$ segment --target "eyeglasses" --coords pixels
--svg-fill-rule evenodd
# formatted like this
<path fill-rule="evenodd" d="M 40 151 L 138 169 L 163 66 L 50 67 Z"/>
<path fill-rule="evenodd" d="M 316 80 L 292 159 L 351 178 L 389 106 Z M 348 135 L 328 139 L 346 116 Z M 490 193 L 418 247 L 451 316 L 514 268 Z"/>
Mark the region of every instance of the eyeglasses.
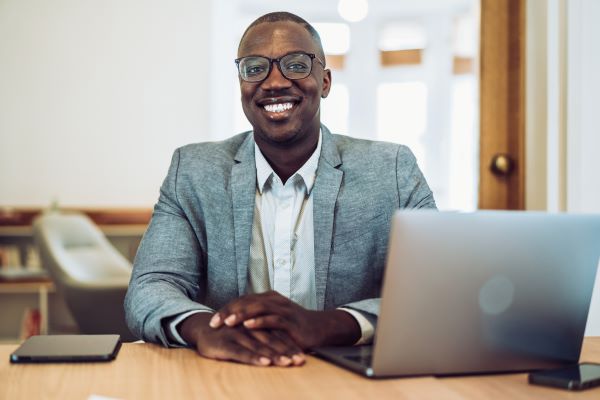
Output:
<path fill-rule="evenodd" d="M 313 59 L 316 59 L 325 68 L 325 64 L 315 54 L 299 52 L 285 55 L 276 59 L 260 56 L 250 56 L 239 58 L 235 60 L 241 79 L 247 82 L 256 83 L 261 82 L 267 78 L 271 71 L 273 63 L 276 63 L 280 71 L 285 78 L 292 80 L 302 79 L 308 77 L 312 71 Z"/>

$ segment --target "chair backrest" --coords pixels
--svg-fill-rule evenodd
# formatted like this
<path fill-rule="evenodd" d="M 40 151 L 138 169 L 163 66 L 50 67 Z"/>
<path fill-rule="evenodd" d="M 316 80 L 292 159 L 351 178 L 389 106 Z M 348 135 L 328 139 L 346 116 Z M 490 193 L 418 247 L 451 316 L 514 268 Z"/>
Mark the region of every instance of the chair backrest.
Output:
<path fill-rule="evenodd" d="M 38 244 L 48 252 L 47 257 L 50 273 L 62 277 L 61 282 L 75 284 L 88 284 L 92 285 L 128 283 L 131 273 L 131 263 L 112 246 L 98 227 L 86 216 L 82 214 L 65 214 L 53 213 L 40 216 L 34 223 L 34 235 Z"/>
<path fill-rule="evenodd" d="M 132 264 L 112 246 L 101 231 L 87 216 L 77 213 L 49 213 L 38 217 L 33 224 L 34 238 L 39 249 L 42 263 L 53 278 L 58 289 L 62 294 L 82 333 L 119 333 L 125 340 L 133 338 L 126 326 L 124 319 L 123 302 L 131 274 Z"/>

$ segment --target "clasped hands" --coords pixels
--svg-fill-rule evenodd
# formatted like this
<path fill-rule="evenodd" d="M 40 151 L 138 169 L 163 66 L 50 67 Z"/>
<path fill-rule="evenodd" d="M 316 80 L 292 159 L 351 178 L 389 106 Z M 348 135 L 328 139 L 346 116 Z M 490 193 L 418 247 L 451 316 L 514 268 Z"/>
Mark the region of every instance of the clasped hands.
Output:
<path fill-rule="evenodd" d="M 182 323 L 180 333 L 186 342 L 194 345 L 199 354 L 208 358 L 233 361 L 260 366 L 299 366 L 305 363 L 304 351 L 313 347 L 329 345 L 351 345 L 359 339 L 361 332 L 357 321 L 347 312 L 340 310 L 316 311 L 308 310 L 293 302 L 275 291 L 265 293 L 246 295 L 232 301 L 215 313 L 198 313 L 191 316 Z"/>

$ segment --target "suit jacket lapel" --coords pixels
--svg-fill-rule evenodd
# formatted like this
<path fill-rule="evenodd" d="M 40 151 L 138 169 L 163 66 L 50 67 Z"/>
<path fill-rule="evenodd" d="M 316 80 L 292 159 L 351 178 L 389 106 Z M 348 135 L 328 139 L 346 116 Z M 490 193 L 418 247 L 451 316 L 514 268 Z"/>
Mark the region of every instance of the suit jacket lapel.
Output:
<path fill-rule="evenodd" d="M 313 189 L 313 209 L 315 260 L 315 277 L 317 300 L 317 309 L 321 311 L 324 307 L 332 239 L 335 204 L 342 181 L 343 172 L 336 168 L 341 165 L 341 160 L 332 136 L 326 127 L 321 126 L 323 135 L 322 140 L 322 148 L 315 183 Z"/>
<path fill-rule="evenodd" d="M 240 296 L 245 294 L 246 290 L 248 262 L 255 201 L 256 181 L 256 170 L 254 154 L 254 144 L 252 132 L 250 133 L 240 147 L 235 157 L 236 164 L 232 167 L 231 176 L 231 191 L 234 226 L 234 236 L 237 270 L 238 292 Z"/>

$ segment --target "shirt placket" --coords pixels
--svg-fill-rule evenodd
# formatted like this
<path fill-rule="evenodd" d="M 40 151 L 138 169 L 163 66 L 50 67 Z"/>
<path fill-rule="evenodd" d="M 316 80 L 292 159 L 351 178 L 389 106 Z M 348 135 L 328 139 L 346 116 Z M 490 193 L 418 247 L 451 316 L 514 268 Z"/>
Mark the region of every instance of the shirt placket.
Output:
<path fill-rule="evenodd" d="M 274 280 L 274 285 L 273 289 L 290 299 L 291 293 L 291 237 L 293 225 L 293 209 L 294 191 L 293 182 L 288 180 L 287 185 L 283 186 L 278 177 L 275 177 L 274 193 L 276 200 L 275 224 L 273 244 Z"/>

